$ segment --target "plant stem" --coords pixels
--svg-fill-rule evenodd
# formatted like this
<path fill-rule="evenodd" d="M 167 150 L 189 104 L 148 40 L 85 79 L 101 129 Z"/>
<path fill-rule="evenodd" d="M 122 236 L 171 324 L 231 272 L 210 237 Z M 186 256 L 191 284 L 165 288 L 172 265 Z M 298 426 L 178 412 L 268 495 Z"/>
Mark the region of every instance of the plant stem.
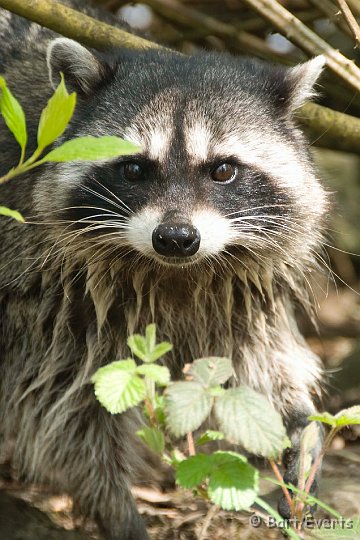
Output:
<path fill-rule="evenodd" d="M 270 515 L 276 519 L 276 521 L 281 522 L 283 521 L 283 519 L 278 512 L 271 507 L 268 503 L 258 496 L 255 500 L 255 503 L 266 511 Z M 290 527 L 286 529 L 286 534 L 291 538 L 295 540 L 302 540 L 303 536 L 302 536 L 298 534 Z"/>
<path fill-rule="evenodd" d="M 205 537 L 211 521 L 219 510 L 219 506 L 213 504 L 210 508 L 204 520 L 202 527 L 198 536 L 197 535 L 198 540 L 204 540 Z"/>
<path fill-rule="evenodd" d="M 334 509 L 325 503 L 313 496 L 300 491 L 297 487 L 290 484 L 284 484 L 284 482 L 280 482 L 270 477 L 262 477 L 264 480 L 277 485 L 281 487 L 282 483 L 290 490 L 296 493 L 303 494 L 306 498 L 306 502 L 309 504 L 316 504 L 338 520 L 342 518 L 342 515 Z"/>
<path fill-rule="evenodd" d="M 193 456 L 196 455 L 196 452 L 193 437 L 192 432 L 189 432 L 187 435 L 188 448 L 189 456 Z"/>
<path fill-rule="evenodd" d="M 285 497 L 288 503 L 290 508 L 291 514 L 292 516 L 294 513 L 294 504 L 290 494 L 287 488 L 284 484 L 283 478 L 277 465 L 274 461 L 274 460 L 270 459 L 269 461 L 274 473 L 280 484 Z"/>
<path fill-rule="evenodd" d="M 325 440 L 323 447 L 321 451 L 318 455 L 312 467 L 308 478 L 305 485 L 305 493 L 309 494 L 311 486 L 315 478 L 316 474 L 318 470 L 321 465 L 323 458 L 325 454 L 328 450 L 335 436 L 339 430 L 339 427 L 334 426 L 330 431 Z"/>

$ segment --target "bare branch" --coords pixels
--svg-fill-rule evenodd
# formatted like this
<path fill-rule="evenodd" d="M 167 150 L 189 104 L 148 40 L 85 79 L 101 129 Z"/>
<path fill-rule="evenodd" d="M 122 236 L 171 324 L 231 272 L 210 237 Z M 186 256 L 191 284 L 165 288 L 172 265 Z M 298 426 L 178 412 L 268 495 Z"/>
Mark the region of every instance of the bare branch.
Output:
<path fill-rule="evenodd" d="M 358 23 L 351 11 L 345 0 L 337 0 L 337 2 L 340 8 L 342 13 L 348 24 L 348 25 L 352 32 L 355 38 L 356 44 L 357 48 L 358 47 L 360 46 L 360 28 Z"/>
<path fill-rule="evenodd" d="M 96 48 L 101 49 L 111 46 L 116 46 L 140 49 L 159 47 L 158 45 L 96 20 L 77 11 L 57 3 L 53 0 L 0 0 L 0 6 L 40 24 L 66 36 L 77 40 Z M 316 144 L 337 150 L 360 153 L 360 119 L 314 104 L 307 104 L 298 111 L 298 118 L 310 131 L 312 138 L 316 138 Z"/>
<path fill-rule="evenodd" d="M 143 49 L 160 46 L 139 37 L 88 16 L 53 0 L 0 0 L 0 6 L 50 29 L 58 33 L 81 42 L 87 45 L 102 49 L 112 46 L 121 46 L 130 48 Z"/>
<path fill-rule="evenodd" d="M 329 108 L 311 103 L 307 103 L 299 111 L 297 115 L 301 123 L 305 126 L 309 128 L 313 144 L 331 149 L 352 152 L 360 155 L 360 119 L 346 114 L 335 111 Z"/>
<path fill-rule="evenodd" d="M 310 0 L 310 3 L 321 11 L 329 20 L 334 22 L 341 30 L 349 36 L 352 37 L 351 31 L 346 23 L 340 15 L 341 15 L 337 6 L 330 0 Z"/>
<path fill-rule="evenodd" d="M 307 53 L 313 56 L 322 54 L 326 57 L 327 65 L 337 76 L 353 88 L 360 92 L 360 70 L 355 63 L 347 58 L 321 38 L 275 0 L 242 0 L 247 4 L 268 20 L 284 35 Z"/>

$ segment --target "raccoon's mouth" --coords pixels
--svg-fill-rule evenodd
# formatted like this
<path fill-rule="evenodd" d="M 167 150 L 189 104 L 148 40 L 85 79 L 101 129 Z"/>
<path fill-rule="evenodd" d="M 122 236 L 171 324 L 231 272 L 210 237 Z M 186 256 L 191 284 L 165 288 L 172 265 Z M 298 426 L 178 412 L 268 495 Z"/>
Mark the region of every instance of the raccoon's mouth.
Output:
<path fill-rule="evenodd" d="M 172 267 L 175 268 L 175 267 L 182 268 L 191 266 L 198 262 L 202 260 L 202 257 L 197 254 L 189 257 L 174 257 L 162 256 L 158 254 L 153 254 L 153 258 L 159 263 L 164 266 Z"/>

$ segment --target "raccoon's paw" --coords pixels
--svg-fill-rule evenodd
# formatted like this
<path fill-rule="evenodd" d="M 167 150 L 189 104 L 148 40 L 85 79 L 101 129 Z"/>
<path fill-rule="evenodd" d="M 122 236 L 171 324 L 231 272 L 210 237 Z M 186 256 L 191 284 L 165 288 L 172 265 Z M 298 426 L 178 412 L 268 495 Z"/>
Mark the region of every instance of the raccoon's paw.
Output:
<path fill-rule="evenodd" d="M 285 450 L 283 456 L 283 463 L 286 470 L 283 479 L 286 484 L 291 484 L 297 487 L 298 483 L 299 452 L 290 448 Z M 278 513 L 285 519 L 291 519 L 291 510 L 288 502 L 285 496 L 282 495 L 278 504 Z M 315 496 L 318 488 L 319 472 L 315 477 L 310 489 L 310 494 Z M 317 506 L 316 504 L 308 508 L 311 514 L 315 513 Z M 289 489 L 290 496 L 293 497 L 293 492 Z"/>
<path fill-rule="evenodd" d="M 105 519 L 98 517 L 96 520 L 103 540 L 150 540 L 144 522 L 135 508 L 126 518 L 126 519 L 116 526 Z"/>

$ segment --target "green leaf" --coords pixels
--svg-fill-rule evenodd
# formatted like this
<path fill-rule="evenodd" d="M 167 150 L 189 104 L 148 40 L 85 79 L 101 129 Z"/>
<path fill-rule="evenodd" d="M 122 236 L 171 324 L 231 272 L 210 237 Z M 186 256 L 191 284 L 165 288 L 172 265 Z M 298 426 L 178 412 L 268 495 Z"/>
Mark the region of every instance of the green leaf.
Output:
<path fill-rule="evenodd" d="M 147 352 L 146 341 L 144 337 L 138 334 L 134 334 L 128 338 L 127 343 L 132 353 L 136 356 L 143 361 L 147 361 Z"/>
<path fill-rule="evenodd" d="M 18 211 L 12 210 L 6 207 L 2 206 L 0 206 L 0 214 L 5 216 L 14 218 L 15 219 L 20 222 L 25 222 L 24 218 L 23 217 Z"/>
<path fill-rule="evenodd" d="M 328 424 L 332 426 L 336 426 L 336 421 L 335 416 L 327 412 L 323 413 L 309 416 L 308 419 L 312 421 L 317 421 Z"/>
<path fill-rule="evenodd" d="M 99 137 L 85 136 L 72 139 L 55 148 L 42 158 L 40 162 L 62 162 L 82 160 L 91 161 L 114 158 L 120 155 L 131 154 L 139 151 L 139 147 L 130 142 L 121 139 L 115 136 L 109 136 Z"/>
<path fill-rule="evenodd" d="M 145 427 L 137 432 L 137 434 L 146 445 L 154 452 L 162 456 L 165 446 L 165 440 L 164 435 L 160 429 L 149 427 Z"/>
<path fill-rule="evenodd" d="M 208 387 L 223 384 L 233 375 L 233 369 L 231 360 L 223 357 L 209 357 L 195 360 L 190 367 L 189 374 L 193 377 L 195 381 L 200 383 L 204 386 Z"/>
<path fill-rule="evenodd" d="M 213 467 L 213 462 L 212 455 L 206 455 L 200 453 L 183 460 L 179 463 L 176 470 L 176 483 L 185 488 L 191 489 L 201 484 L 210 474 Z"/>
<path fill-rule="evenodd" d="M 156 324 L 151 324 L 146 327 L 146 347 L 148 352 L 150 353 L 154 350 L 156 343 Z"/>
<path fill-rule="evenodd" d="M 165 426 L 165 409 L 164 411 L 165 403 L 164 396 L 156 393 L 155 396 L 155 407 L 154 411 L 156 419 L 159 425 L 163 426 L 164 424 Z"/>
<path fill-rule="evenodd" d="M 1 91 L 0 102 L 0 110 L 7 126 L 24 152 L 27 142 L 27 134 L 25 114 L 20 104 L 7 86 L 4 78 L 0 76 L 0 87 Z"/>
<path fill-rule="evenodd" d="M 336 427 L 341 427 L 349 425 L 356 425 L 360 424 L 360 404 L 343 410 L 335 415 L 336 423 Z"/>
<path fill-rule="evenodd" d="M 323 540 L 331 539 L 336 540 L 360 540 L 360 518 L 357 516 L 345 519 L 341 518 L 337 520 L 331 519 L 323 519 L 317 522 L 316 518 L 309 523 L 314 523 L 319 527 L 310 531 L 310 538 L 314 539 Z"/>
<path fill-rule="evenodd" d="M 162 366 L 155 364 L 145 364 L 137 367 L 137 373 L 145 376 L 151 379 L 156 383 L 161 386 L 166 386 L 170 381 L 170 372 L 168 368 L 164 366 Z"/>
<path fill-rule="evenodd" d="M 247 450 L 254 454 L 270 458 L 278 455 L 282 452 L 286 435 L 286 431 L 279 413 L 275 411 L 266 398 L 248 387 L 243 386 L 227 390 L 215 400 L 215 412 L 221 429 L 227 438 L 236 443 L 240 444 Z"/>
<path fill-rule="evenodd" d="M 48 102 L 46 106 L 42 111 L 38 127 L 37 138 L 39 152 L 52 143 L 61 135 L 62 135 L 72 118 L 76 103 L 76 93 L 69 95 L 66 88 L 63 75 L 61 73 L 61 80 L 54 93 Z"/>
<path fill-rule="evenodd" d="M 166 419 L 168 427 L 175 436 L 182 436 L 197 429 L 202 424 L 209 414 L 211 410 L 213 402 L 213 398 L 206 393 L 204 387 L 199 383 L 192 381 L 189 382 L 181 381 L 171 384 L 165 391 L 165 407 L 167 419 Z"/>
<path fill-rule="evenodd" d="M 352 407 L 345 409 L 341 411 L 335 415 L 331 415 L 330 413 L 326 412 L 319 414 L 310 416 L 309 419 L 312 420 L 316 420 L 330 425 L 339 428 L 350 425 L 356 425 L 360 424 L 360 404 Z"/>
<path fill-rule="evenodd" d="M 144 381 L 136 375 L 136 363 L 131 359 L 114 362 L 97 370 L 91 380 L 95 386 L 95 395 L 102 405 L 112 414 L 120 413 L 132 407 L 137 405 L 144 399 L 146 394 Z"/>
<path fill-rule="evenodd" d="M 233 452 L 224 452 L 220 451 L 212 454 L 213 462 L 213 468 L 210 474 L 208 493 L 211 500 L 225 510 L 234 510 L 238 511 L 248 509 L 254 502 L 258 492 L 258 471 L 248 463 L 245 457 Z"/>
<path fill-rule="evenodd" d="M 224 438 L 224 434 L 218 431 L 208 430 L 207 430 L 196 440 L 195 445 L 200 446 L 209 442 L 214 441 L 223 440 Z"/>
<path fill-rule="evenodd" d="M 157 360 L 168 352 L 172 350 L 173 346 L 169 343 L 167 342 L 162 342 L 158 344 L 157 344 L 154 349 L 150 354 L 149 359 L 149 361 L 153 362 Z"/>

